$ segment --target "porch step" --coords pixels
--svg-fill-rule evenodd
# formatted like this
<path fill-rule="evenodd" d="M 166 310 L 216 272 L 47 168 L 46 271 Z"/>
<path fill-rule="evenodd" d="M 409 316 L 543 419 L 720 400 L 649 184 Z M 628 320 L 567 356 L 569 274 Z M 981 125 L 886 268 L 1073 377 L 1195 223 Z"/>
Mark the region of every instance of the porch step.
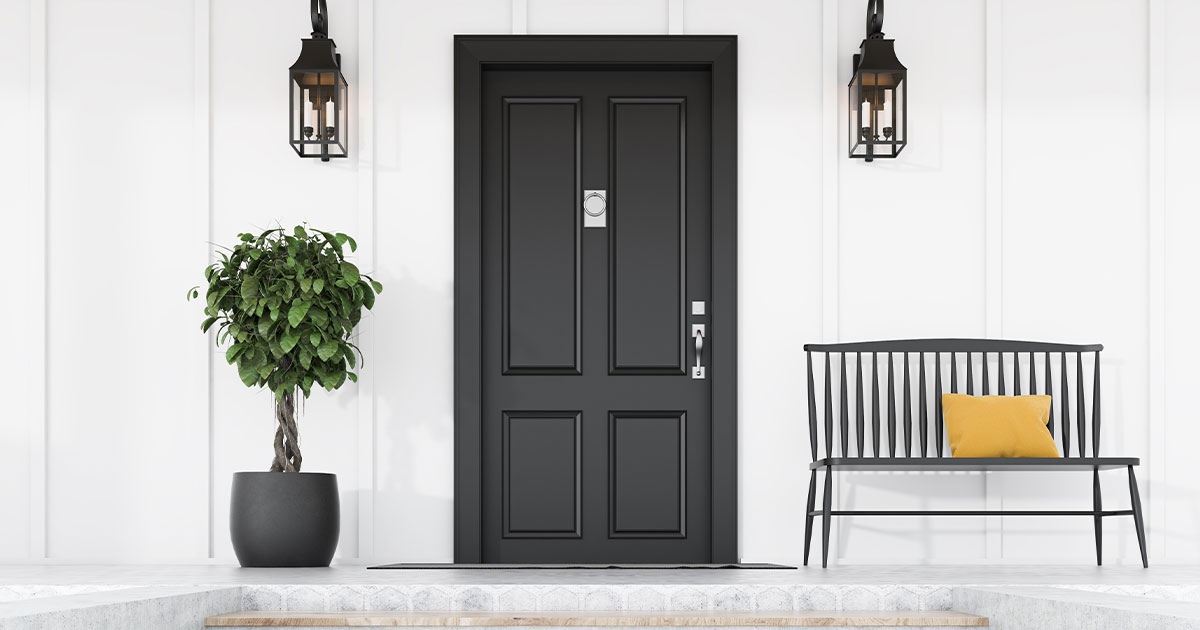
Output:
<path fill-rule="evenodd" d="M 748 611 L 558 612 L 424 612 L 356 611 L 313 612 L 295 611 L 244 611 L 206 618 L 206 627 L 416 627 L 439 628 L 510 627 L 704 627 L 933 627 L 943 628 L 984 627 L 989 626 L 989 618 L 952 611 L 815 611 L 793 612 Z"/>

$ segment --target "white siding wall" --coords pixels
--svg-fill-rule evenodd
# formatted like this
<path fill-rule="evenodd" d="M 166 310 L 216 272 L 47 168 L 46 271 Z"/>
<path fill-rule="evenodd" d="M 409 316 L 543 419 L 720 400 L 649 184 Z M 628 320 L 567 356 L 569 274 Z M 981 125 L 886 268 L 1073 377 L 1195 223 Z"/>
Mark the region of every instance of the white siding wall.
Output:
<path fill-rule="evenodd" d="M 199 279 L 211 242 L 228 243 L 238 231 L 303 221 L 357 235 L 363 261 L 387 287 L 363 335 L 367 357 L 363 384 L 308 400 L 302 423 L 307 466 L 339 474 L 343 495 L 342 560 L 447 561 L 452 556 L 452 35 L 456 33 L 730 33 L 739 35 L 741 520 L 743 559 L 796 563 L 801 555 L 807 449 L 800 347 L 804 342 L 918 336 L 991 336 L 1105 343 L 1105 450 L 1140 456 L 1155 562 L 1200 562 L 1200 483 L 1188 466 L 1200 429 L 1193 417 L 1197 318 L 1194 177 L 1200 159 L 1186 140 L 1167 139 L 1165 131 L 1190 128 L 1200 88 L 1181 78 L 1200 8 L 1188 0 L 913 0 L 890 7 L 885 28 L 910 71 L 911 143 L 901 159 L 868 164 L 843 158 L 845 82 L 864 27 L 862 0 L 674 0 L 603 2 L 596 0 L 330 0 L 331 24 L 352 90 L 352 158 L 325 164 L 296 158 L 284 143 L 285 73 L 309 28 L 305 5 L 292 1 L 11 0 L 0 4 L 8 90 L 0 108 L 10 132 L 0 163 L 11 265 L 0 325 L 8 334 L 0 375 L 0 505 L 0 558 L 67 561 L 231 561 L 226 524 L 231 472 L 266 468 L 272 431 L 269 396 L 245 389 L 198 331 L 199 309 L 181 298 Z M 1090 562 L 1090 519 L 857 519 L 837 528 L 838 562 Z M 1087 475 L 1055 478 L 862 474 L 837 488 L 841 505 L 1007 507 L 1087 503 Z M 1133 562 L 1137 551 L 1128 524 L 1113 518 L 1105 544 L 1109 561 Z M 1124 476 L 1113 472 L 1105 487 L 1113 505 L 1124 505 Z"/>

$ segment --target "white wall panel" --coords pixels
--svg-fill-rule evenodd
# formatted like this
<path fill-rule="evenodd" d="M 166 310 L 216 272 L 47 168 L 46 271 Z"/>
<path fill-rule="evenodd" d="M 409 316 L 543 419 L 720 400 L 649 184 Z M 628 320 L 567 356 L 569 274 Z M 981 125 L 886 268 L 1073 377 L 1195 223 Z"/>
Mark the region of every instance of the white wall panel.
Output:
<path fill-rule="evenodd" d="M 666 34 L 668 27 L 668 0 L 527 0 L 528 34 L 608 34 L 612 33 L 633 34 Z"/>
<path fill-rule="evenodd" d="M 1161 432 L 1147 435 L 1164 454 L 1163 471 L 1166 477 L 1157 481 L 1151 491 L 1153 499 L 1163 502 L 1163 529 L 1155 534 L 1174 563 L 1200 563 L 1200 488 L 1195 469 L 1196 445 L 1200 443 L 1200 427 L 1194 393 L 1200 380 L 1200 338 L 1195 331 L 1200 317 L 1200 294 L 1197 290 L 1197 277 L 1200 270 L 1200 248 L 1196 248 L 1195 235 L 1200 233 L 1200 213 L 1196 213 L 1196 174 L 1200 169 L 1200 155 L 1186 133 L 1175 133 L 1178 129 L 1190 130 L 1195 124 L 1195 105 L 1200 99 L 1200 87 L 1194 81 L 1182 80 L 1189 72 L 1187 57 L 1195 44 L 1194 25 L 1200 22 L 1200 4 L 1189 0 L 1169 0 L 1164 3 L 1164 68 L 1162 72 L 1166 137 L 1162 159 L 1165 181 L 1164 206 L 1165 265 L 1165 308 L 1161 314 L 1166 336 L 1165 361 L 1165 417 L 1160 419 Z"/>
<path fill-rule="evenodd" d="M 507 3 L 484 0 L 451 3 L 381 2 L 376 5 L 376 83 L 375 120 L 377 261 L 385 292 L 376 303 L 375 355 L 366 359 L 375 365 L 376 439 L 375 557 L 381 561 L 452 561 L 453 475 L 453 301 L 453 93 L 452 42 L 455 33 L 509 33 L 512 15 Z"/>
<path fill-rule="evenodd" d="M 911 142 L 900 160 L 865 163 L 844 158 L 845 83 L 863 31 L 864 1 L 536 0 L 446 2 L 330 0 L 331 26 L 350 82 L 353 129 L 370 129 L 374 155 L 323 163 L 295 158 L 284 137 L 287 103 L 283 77 L 310 28 L 306 6 L 287 1 L 14 0 L 0 5 L 9 34 L 0 45 L 16 89 L 0 101 L 0 120 L 17 121 L 42 98 L 38 72 L 47 71 L 47 141 L 39 146 L 37 126 L 9 140 L 34 144 L 0 156 L 0 172 L 19 225 L 36 237 L 16 243 L 18 259 L 33 261 L 20 292 L 48 291 L 47 308 L 0 309 L 0 327 L 29 326 L 14 347 L 48 362 L 48 415 L 42 416 L 41 372 L 1 367 L 0 472 L 0 503 L 29 507 L 0 514 L 0 558 L 41 557 L 44 504 L 46 549 L 52 559 L 88 561 L 233 560 L 226 527 L 231 473 L 268 467 L 273 433 L 270 395 L 247 389 L 198 330 L 199 308 L 181 297 L 201 277 L 205 240 L 228 245 L 237 232 L 302 221 L 374 239 L 376 275 L 387 287 L 373 314 L 372 401 L 351 385 L 336 393 L 314 392 L 300 421 L 307 470 L 338 473 L 344 514 L 339 560 L 446 561 L 452 558 L 452 137 L 452 38 L 455 33 L 731 33 L 739 36 L 741 529 L 744 560 L 800 562 L 807 459 L 802 343 L 890 337 L 982 335 L 1105 343 L 1105 453 L 1159 457 L 1140 469 L 1148 509 L 1163 526 L 1150 537 L 1160 562 L 1197 562 L 1200 486 L 1189 466 L 1200 433 L 1190 392 L 1200 376 L 1191 330 L 1200 308 L 1194 289 L 1192 174 L 1198 160 L 1185 138 L 1148 154 L 1147 124 L 1160 106 L 1167 130 L 1187 129 L 1198 95 L 1184 68 L 1200 9 L 1188 0 L 965 0 L 912 0 L 889 7 L 885 29 L 910 70 Z M 841 562 L 1087 562 L 1092 555 L 1090 519 L 892 519 L 843 519 L 834 556 Z M 1031 507 L 1087 504 L 1087 478 L 861 474 L 837 488 L 841 507 Z M 1108 520 L 1108 561 L 1133 562 L 1137 551 L 1127 519 Z M 41 237 L 40 165 L 21 158 L 46 152 L 47 251 Z M 359 59 L 370 52 L 373 82 L 359 120 Z M 1123 474 L 1105 480 L 1106 505 L 1125 506 Z M 1158 41 L 1146 12 L 1155 2 L 1166 11 Z M 1166 78 L 1163 99 L 1148 99 L 1154 71 Z M 1153 364 L 1168 376 L 1161 395 L 1147 381 Z M 31 11 L 48 6 L 47 28 L 33 33 Z M 212 158 L 200 174 L 195 156 L 205 141 Z M 1166 330 L 1165 351 L 1151 352 L 1153 331 Z M 1156 189 L 1165 226 L 1151 228 Z M 48 35 L 47 64 L 39 64 L 37 42 Z M 207 182 L 208 216 L 195 196 Z M 989 206 L 988 181 L 1003 184 Z"/>
<path fill-rule="evenodd" d="M 0 120 L 20 121 L 12 132 L 11 151 L 0 152 L 0 186 L 6 191 L 0 214 L 12 227 L 13 238 L 9 239 L 12 259 L 30 261 L 27 266 L 8 274 L 12 296 L 28 296 L 37 302 L 43 295 L 43 236 L 44 207 L 36 207 L 30 179 L 34 170 L 29 162 L 35 144 L 41 142 L 42 125 L 30 120 L 30 108 L 36 102 L 30 77 L 32 61 L 29 2 L 0 2 L 0 23 L 10 25 L 8 35 L 0 40 L 0 59 L 5 59 L 11 79 L 6 97 L 0 100 Z M 0 480 L 0 505 L 11 506 L 0 513 L 0 558 L 23 558 L 30 553 L 30 513 L 32 509 L 30 481 L 34 432 L 40 429 L 42 397 L 40 361 L 7 360 L 0 363 L 0 400 L 5 401 L 0 423 Z M 36 303 L 0 309 L 0 330 L 26 332 L 12 335 L 11 357 L 44 357 L 44 337 L 27 331 L 39 330 L 44 323 L 43 305 Z"/>
<path fill-rule="evenodd" d="M 1031 0 L 1004 0 L 1003 151 L 1003 332 L 1006 337 L 1053 339 L 1069 342 L 1102 343 L 1104 413 L 1101 442 L 1104 454 L 1147 455 L 1147 183 L 1147 15 L 1145 2 L 1076 0 L 1048 3 Z M 1007 519 L 1004 525 L 1004 558 L 1016 561 L 1048 561 L 1084 557 L 1093 552 L 1092 525 L 1085 519 Z M 1077 506 L 1088 510 L 1089 474 L 1050 483 L 1028 476 L 1011 475 L 1004 480 L 1005 506 Z M 1137 554 L 1128 519 L 1108 519 L 1109 559 L 1131 561 Z M 1128 489 L 1123 475 L 1108 473 L 1104 487 L 1113 504 L 1125 506 Z M 1091 414 L 1091 362 L 1085 359 L 1086 407 Z M 1076 392 L 1074 366 L 1069 366 L 1071 392 Z M 1093 45 L 1096 33 L 1103 33 L 1104 45 Z"/>
<path fill-rule="evenodd" d="M 918 0 L 886 13 L 885 35 L 896 40 L 897 57 L 908 67 L 909 131 L 912 140 L 899 159 L 866 161 L 846 159 L 847 83 L 852 72 L 852 59 L 865 36 L 865 2 L 839 2 L 838 85 L 825 87 L 838 91 L 839 212 L 838 217 L 838 332 L 842 340 L 935 337 L 979 337 L 985 334 L 985 41 L 984 0 L 948 3 L 932 0 Z M 969 560 L 982 558 L 983 518 L 930 519 L 862 518 L 839 520 L 839 557 L 846 561 L 875 562 L 921 558 Z M 983 509 L 985 487 L 982 475 L 940 475 L 879 474 L 846 476 L 839 490 L 839 505 L 846 509 Z M 916 390 L 916 355 L 910 362 Z M 897 409 L 903 399 L 897 382 Z M 896 358 L 896 374 L 900 375 L 901 359 Z M 865 404 L 871 405 L 869 387 Z"/>
<path fill-rule="evenodd" d="M 48 170 L 49 174 L 47 551 L 51 558 L 74 559 L 160 560 L 203 557 L 207 544 L 207 420 L 203 414 L 206 385 L 196 306 L 183 299 L 204 261 L 192 244 L 205 235 L 189 233 L 193 104 L 192 5 L 148 0 L 98 3 L 81 0 L 51 0 L 48 9 Z"/>
<path fill-rule="evenodd" d="M 216 0 L 212 2 L 211 96 L 212 104 L 212 237 L 214 244 L 230 246 L 240 231 L 257 231 L 280 225 L 288 229 L 302 221 L 324 230 L 361 236 L 357 202 L 358 165 L 356 147 L 351 146 L 350 157 L 324 163 L 317 159 L 299 159 L 287 143 L 286 131 L 288 104 L 285 73 L 300 51 L 300 40 L 312 30 L 306 7 L 287 0 L 256 1 Z M 210 347 L 213 357 L 213 471 L 213 546 L 217 559 L 233 559 L 227 524 L 230 486 L 233 471 L 269 469 L 274 431 L 273 400 L 269 391 L 245 388 L 220 350 Z M 359 480 L 357 431 L 358 389 L 351 382 L 332 394 L 318 387 L 304 404 L 298 421 L 305 471 L 337 473 L 343 519 L 337 559 L 358 556 L 358 497 L 365 480 Z M 351 128 L 356 125 L 357 75 L 357 3 L 353 0 L 330 0 L 330 36 L 337 43 L 350 91 Z M 223 43 L 255 42 L 255 54 L 247 54 L 244 46 Z"/>
<path fill-rule="evenodd" d="M 715 0 L 689 0 L 684 7 L 684 32 L 691 34 L 734 34 L 739 36 L 739 315 L 740 497 L 743 558 L 758 561 L 798 562 L 803 546 L 794 524 L 803 522 L 803 497 L 807 491 L 806 425 L 799 411 L 805 407 L 801 360 L 803 343 L 816 339 L 820 331 L 820 305 L 811 298 L 820 291 L 820 205 L 815 203 L 821 182 L 821 67 L 821 4 L 766 0 L 732 3 Z"/>

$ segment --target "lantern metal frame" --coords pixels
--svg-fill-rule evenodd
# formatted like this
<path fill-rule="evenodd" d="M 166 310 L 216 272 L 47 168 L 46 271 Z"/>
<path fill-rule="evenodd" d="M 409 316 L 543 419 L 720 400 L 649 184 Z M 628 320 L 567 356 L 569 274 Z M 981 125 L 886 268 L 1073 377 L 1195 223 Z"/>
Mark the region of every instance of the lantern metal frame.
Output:
<path fill-rule="evenodd" d="M 341 71 L 341 57 L 333 40 L 328 37 L 328 11 L 325 0 L 310 0 L 310 12 L 313 31 L 310 38 L 302 39 L 302 51 L 288 71 L 289 91 L 289 143 L 300 157 L 315 158 L 327 161 L 331 158 L 343 158 L 348 156 L 348 85 Z M 333 120 L 329 121 L 325 103 L 333 103 Z M 305 116 L 308 111 L 314 112 L 309 122 L 316 124 L 305 125 Z M 300 101 L 306 101 L 304 113 L 300 111 Z M 316 100 L 307 94 L 316 89 Z"/>
<path fill-rule="evenodd" d="M 908 137 L 907 104 L 907 68 L 895 57 L 894 40 L 885 38 L 882 29 L 884 14 L 884 0 L 868 0 L 866 27 L 867 35 L 853 59 L 853 74 L 848 86 L 848 157 L 872 162 L 876 158 L 896 158 L 906 146 Z M 864 121 L 862 109 L 869 102 L 868 119 Z"/>

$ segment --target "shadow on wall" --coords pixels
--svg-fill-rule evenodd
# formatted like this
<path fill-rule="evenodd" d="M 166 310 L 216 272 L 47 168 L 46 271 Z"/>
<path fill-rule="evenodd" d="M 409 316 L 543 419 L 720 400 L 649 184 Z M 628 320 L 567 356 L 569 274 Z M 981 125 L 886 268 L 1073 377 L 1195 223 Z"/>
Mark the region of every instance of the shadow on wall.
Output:
<path fill-rule="evenodd" d="M 430 285 L 407 273 L 397 278 L 381 278 L 386 287 L 373 323 L 375 335 L 373 351 L 376 367 L 374 379 L 376 431 L 375 447 L 374 562 L 418 561 L 451 561 L 453 545 L 453 355 L 446 350 L 453 347 L 453 307 L 452 284 Z"/>
<path fill-rule="evenodd" d="M 882 554 L 888 559 L 925 562 L 949 555 L 957 557 L 981 556 L 987 551 L 982 534 L 985 530 L 985 519 L 981 517 L 852 517 L 834 517 L 838 535 L 837 558 L 845 558 L 847 551 L 865 552 L 861 547 L 881 552 L 880 543 L 884 542 L 891 551 Z M 985 483 L 981 474 L 972 472 L 863 472 L 843 473 L 840 485 L 840 501 L 834 509 L 911 509 L 920 510 L 943 509 L 983 509 L 985 501 Z M 867 538 L 856 545 L 854 539 L 860 536 Z"/>

